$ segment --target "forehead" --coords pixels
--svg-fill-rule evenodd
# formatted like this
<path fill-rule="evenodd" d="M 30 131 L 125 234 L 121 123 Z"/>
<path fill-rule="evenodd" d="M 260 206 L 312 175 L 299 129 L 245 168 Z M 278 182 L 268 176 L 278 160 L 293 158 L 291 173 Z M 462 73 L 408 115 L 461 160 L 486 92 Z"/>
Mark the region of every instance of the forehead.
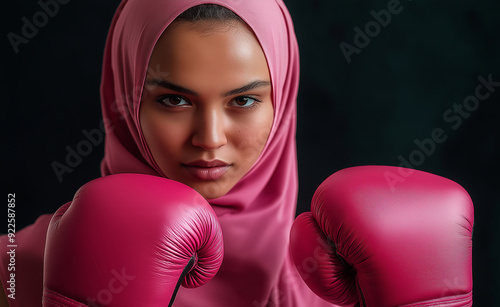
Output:
<path fill-rule="evenodd" d="M 191 83 L 201 79 L 210 79 L 211 83 L 218 81 L 248 82 L 248 79 L 262 79 L 270 81 L 269 72 L 265 55 L 257 39 L 250 28 L 244 23 L 237 21 L 202 21 L 190 22 L 182 21 L 172 23 L 164 32 L 156 44 L 151 56 L 149 66 L 162 74 L 167 79 L 174 79 L 178 82 L 187 82 Z"/>

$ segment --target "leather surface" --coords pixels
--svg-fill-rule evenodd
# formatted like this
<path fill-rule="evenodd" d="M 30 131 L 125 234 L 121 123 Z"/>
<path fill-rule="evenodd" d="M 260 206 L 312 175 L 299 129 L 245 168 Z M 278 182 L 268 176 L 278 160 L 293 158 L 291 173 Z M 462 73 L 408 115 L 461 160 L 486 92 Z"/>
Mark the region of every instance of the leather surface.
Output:
<path fill-rule="evenodd" d="M 294 223 L 291 233 L 291 252 L 296 266 L 302 268 L 299 272 L 311 289 L 325 299 L 333 303 L 351 305 L 358 303 L 368 306 L 427 306 L 431 305 L 450 306 L 472 306 L 472 249 L 473 205 L 468 193 L 457 183 L 439 176 L 415 170 L 408 176 L 394 185 L 392 180 L 403 169 L 384 166 L 361 166 L 342 170 L 333 174 L 322 183 L 312 199 L 311 212 L 300 215 Z M 317 266 L 303 266 L 307 261 L 316 260 Z"/>
<path fill-rule="evenodd" d="M 181 283 L 186 287 L 197 287 L 205 283 L 215 275 L 221 265 L 223 254 L 222 232 L 215 214 L 208 203 L 194 190 L 180 183 L 167 179 L 148 175 L 134 174 L 118 174 L 104 177 L 91 181 L 78 190 L 72 202 L 63 206 L 54 214 L 48 229 L 44 262 L 44 306 L 58 306 L 58 300 L 71 307 L 70 299 L 88 305 L 125 306 L 167 306 L 182 272 L 192 256 L 196 257 L 196 264 Z"/>

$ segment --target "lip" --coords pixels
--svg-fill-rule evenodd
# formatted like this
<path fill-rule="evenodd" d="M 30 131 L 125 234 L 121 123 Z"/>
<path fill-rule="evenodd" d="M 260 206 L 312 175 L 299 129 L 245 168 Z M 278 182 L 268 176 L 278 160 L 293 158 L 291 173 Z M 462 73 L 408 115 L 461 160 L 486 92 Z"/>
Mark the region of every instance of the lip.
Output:
<path fill-rule="evenodd" d="M 207 160 L 195 160 L 197 161 L 190 162 L 183 165 L 191 176 L 193 176 L 195 179 L 207 181 L 210 180 L 216 180 L 222 177 L 232 165 L 220 160 L 205 161 Z"/>

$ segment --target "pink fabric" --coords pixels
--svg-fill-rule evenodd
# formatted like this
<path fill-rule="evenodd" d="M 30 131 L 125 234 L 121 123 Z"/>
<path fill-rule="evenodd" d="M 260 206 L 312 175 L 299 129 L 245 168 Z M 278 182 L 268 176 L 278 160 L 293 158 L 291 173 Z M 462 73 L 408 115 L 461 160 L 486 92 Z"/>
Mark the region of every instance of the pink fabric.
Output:
<path fill-rule="evenodd" d="M 227 7 L 240 16 L 254 31 L 263 49 L 267 59 L 273 87 L 274 122 L 268 141 L 263 152 L 253 167 L 231 191 L 223 197 L 209 200 L 219 218 L 223 230 L 225 249 L 223 265 L 215 279 L 199 289 L 180 289 L 174 306 L 307 306 L 331 306 L 314 295 L 305 285 L 292 265 L 288 255 L 288 236 L 295 213 L 298 181 L 295 137 L 296 121 L 296 100 L 299 76 L 299 53 L 290 15 L 281 0 L 216 0 L 212 1 L 192 0 L 125 0 L 120 5 L 114 17 L 106 44 L 101 89 L 102 109 L 106 127 L 105 155 L 101 167 L 102 175 L 131 172 L 165 176 L 152 158 L 140 128 L 139 115 L 139 103 L 150 56 L 157 40 L 165 29 L 180 13 L 193 6 L 204 3 L 214 3 Z"/>

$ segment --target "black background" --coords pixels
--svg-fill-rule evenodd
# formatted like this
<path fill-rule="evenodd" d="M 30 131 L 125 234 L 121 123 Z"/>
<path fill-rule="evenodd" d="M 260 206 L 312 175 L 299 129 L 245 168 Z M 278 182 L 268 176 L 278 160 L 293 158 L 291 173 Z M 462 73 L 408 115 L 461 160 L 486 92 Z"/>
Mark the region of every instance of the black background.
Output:
<path fill-rule="evenodd" d="M 395 1 L 329 1 L 325 0 L 307 1 L 287 0 L 287 5 L 293 17 L 301 55 L 301 81 L 298 103 L 299 212 L 306 211 L 314 190 L 329 174 L 346 167 L 369 164 L 400 165 L 400 156 L 408 160 L 421 151 L 415 142 L 430 139 L 433 129 L 442 128 L 447 138 L 420 161 L 413 159 L 412 167 L 449 178 L 459 183 L 467 189 L 475 204 L 474 244 L 473 248 L 474 298 L 476 306 L 492 306 L 500 302 L 497 293 L 500 288 L 500 199 L 498 174 L 500 170 L 499 87 L 460 123 L 447 121 L 442 117 L 470 95 L 474 95 L 479 75 L 500 82 L 500 2 L 494 0 L 470 1 L 400 1 L 398 13 L 391 15 L 391 20 L 370 38 L 369 44 L 352 54 L 349 64 L 338 45 L 343 42 L 355 47 L 355 26 L 365 32 L 365 26 L 374 20 L 371 11 L 379 12 Z M 30 224 L 41 214 L 53 212 L 70 199 L 79 186 L 99 176 L 99 164 L 103 154 L 103 143 L 98 143 L 86 157 L 59 181 L 51 166 L 54 161 L 64 163 L 68 146 L 74 149 L 86 138 L 82 131 L 98 129 L 100 120 L 99 85 L 103 50 L 109 24 L 119 1 L 71 1 L 59 7 L 59 11 L 31 38 L 15 52 L 7 37 L 9 31 L 20 35 L 24 16 L 29 20 L 42 9 L 36 0 L 3 3 L 1 10 L 2 36 L 1 42 L 2 142 L 1 156 L 4 194 L 16 193 L 18 229 Z"/>

